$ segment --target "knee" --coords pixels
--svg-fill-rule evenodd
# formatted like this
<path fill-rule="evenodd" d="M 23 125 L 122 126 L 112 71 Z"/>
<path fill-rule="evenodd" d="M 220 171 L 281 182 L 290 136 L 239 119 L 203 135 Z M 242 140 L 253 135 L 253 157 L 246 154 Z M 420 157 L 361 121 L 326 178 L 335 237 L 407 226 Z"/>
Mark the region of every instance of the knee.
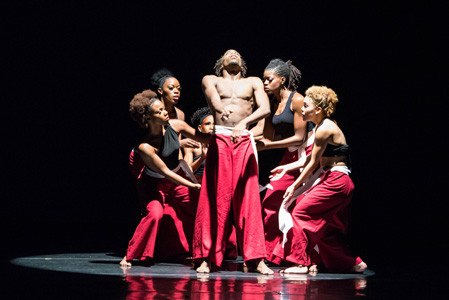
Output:
<path fill-rule="evenodd" d="M 147 212 L 147 216 L 145 217 L 150 218 L 155 220 L 159 220 L 162 219 L 163 215 L 163 206 L 157 201 L 152 201 L 152 202 L 148 204 L 146 208 Z"/>

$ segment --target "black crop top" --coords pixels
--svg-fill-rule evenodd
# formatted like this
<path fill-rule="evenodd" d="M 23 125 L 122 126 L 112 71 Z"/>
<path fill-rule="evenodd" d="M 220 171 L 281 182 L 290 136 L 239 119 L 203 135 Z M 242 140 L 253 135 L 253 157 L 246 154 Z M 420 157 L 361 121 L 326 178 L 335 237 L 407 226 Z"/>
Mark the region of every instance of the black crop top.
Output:
<path fill-rule="evenodd" d="M 330 144 L 327 144 L 326 148 L 323 154 L 322 153 L 322 157 L 327 157 L 344 156 L 348 157 L 349 155 L 349 149 L 350 151 L 349 145 L 342 145 L 338 146 Z"/>
<path fill-rule="evenodd" d="M 275 131 L 275 135 L 280 137 L 280 139 L 284 139 L 290 137 L 294 135 L 294 116 L 292 111 L 290 108 L 292 99 L 295 93 L 296 92 L 291 92 L 284 109 L 279 115 L 273 115 L 272 119 L 272 123 Z"/>

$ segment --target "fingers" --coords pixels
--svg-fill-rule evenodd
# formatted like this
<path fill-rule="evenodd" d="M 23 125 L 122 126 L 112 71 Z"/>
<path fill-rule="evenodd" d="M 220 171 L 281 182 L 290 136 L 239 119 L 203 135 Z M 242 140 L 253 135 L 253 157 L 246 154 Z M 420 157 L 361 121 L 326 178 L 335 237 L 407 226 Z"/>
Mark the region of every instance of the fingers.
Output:
<path fill-rule="evenodd" d="M 197 142 L 193 140 L 189 140 L 187 143 L 187 145 L 193 148 L 198 148 L 200 147 L 200 143 Z"/>
<path fill-rule="evenodd" d="M 231 137 L 231 141 L 234 143 L 236 143 L 240 141 L 241 137 L 243 131 L 239 129 L 234 129 L 232 132 Z"/>
<path fill-rule="evenodd" d="M 286 202 L 292 197 L 293 193 L 292 189 L 290 187 L 288 188 L 287 189 L 283 196 L 285 202 Z"/>
<path fill-rule="evenodd" d="M 221 116 L 222 120 L 226 120 L 225 121 L 229 119 L 229 115 L 234 111 L 228 108 L 224 108 L 223 110 L 222 117 Z"/>
<path fill-rule="evenodd" d="M 276 172 L 277 174 L 280 170 L 280 167 L 276 167 L 269 172 L 274 173 Z"/>

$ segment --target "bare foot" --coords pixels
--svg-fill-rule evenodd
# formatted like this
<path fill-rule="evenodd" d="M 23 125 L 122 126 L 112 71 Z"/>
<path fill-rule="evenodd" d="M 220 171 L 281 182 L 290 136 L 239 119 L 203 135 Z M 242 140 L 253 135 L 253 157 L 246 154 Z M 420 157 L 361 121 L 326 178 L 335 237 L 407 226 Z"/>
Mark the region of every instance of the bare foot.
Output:
<path fill-rule="evenodd" d="M 362 273 L 368 268 L 367 265 L 367 264 L 362 261 L 362 262 L 356 265 L 352 268 L 353 272 Z"/>
<path fill-rule="evenodd" d="M 275 273 L 265 264 L 264 260 L 261 260 L 258 264 L 256 270 L 261 274 L 266 275 L 270 275 Z"/>
<path fill-rule="evenodd" d="M 244 273 L 249 273 L 249 269 L 246 263 L 247 262 L 243 262 L 243 267 L 242 268 Z"/>
<path fill-rule="evenodd" d="M 309 272 L 309 268 L 307 266 L 299 265 L 300 264 L 293 266 L 280 271 L 281 274 L 306 274 Z"/>
<path fill-rule="evenodd" d="M 318 272 L 318 268 L 317 265 L 313 265 L 309 266 L 309 270 L 308 268 L 309 273 L 316 273 Z"/>
<path fill-rule="evenodd" d="M 208 263 L 205 259 L 197 269 L 196 268 L 197 273 L 210 273 L 210 268 Z"/>
<path fill-rule="evenodd" d="M 123 267 L 130 267 L 132 266 L 131 262 L 127 260 L 126 256 L 124 256 L 124 258 L 120 261 L 120 265 Z"/>

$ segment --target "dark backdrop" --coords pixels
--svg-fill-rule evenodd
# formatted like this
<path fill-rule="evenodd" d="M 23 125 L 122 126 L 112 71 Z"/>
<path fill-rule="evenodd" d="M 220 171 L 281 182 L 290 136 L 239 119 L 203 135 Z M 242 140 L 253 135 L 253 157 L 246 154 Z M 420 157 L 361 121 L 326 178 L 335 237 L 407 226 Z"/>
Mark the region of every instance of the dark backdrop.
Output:
<path fill-rule="evenodd" d="M 128 115 L 128 104 L 133 95 L 149 87 L 150 74 L 162 66 L 171 69 L 182 84 L 183 90 L 179 105 L 188 118 L 195 109 L 206 104 L 200 87 L 201 77 L 212 73 L 215 60 L 229 48 L 237 49 L 247 62 L 248 75 L 261 77 L 264 68 L 271 58 L 291 59 L 303 72 L 300 93 L 313 84 L 326 85 L 334 89 L 340 97 L 336 117 L 352 148 L 353 178 L 356 185 L 353 208 L 352 243 L 361 256 L 377 271 L 389 263 L 409 265 L 427 263 L 447 251 L 443 187 L 445 182 L 439 157 L 443 138 L 435 132 L 445 123 L 448 94 L 444 79 L 443 50 L 444 32 L 443 7 L 428 3 L 400 5 L 334 1 L 303 4 L 276 1 L 267 6 L 260 2 L 222 1 L 203 5 L 160 1 L 156 4 L 132 4 L 116 1 L 101 5 L 85 1 L 70 2 L 26 1 L 2 5 L 7 22 L 3 29 L 2 132 L 7 142 L 3 148 L 2 228 L 9 246 L 3 249 L 9 257 L 50 253 L 109 251 L 123 252 L 138 220 L 137 204 L 127 168 L 128 151 L 138 142 L 141 132 Z"/>

